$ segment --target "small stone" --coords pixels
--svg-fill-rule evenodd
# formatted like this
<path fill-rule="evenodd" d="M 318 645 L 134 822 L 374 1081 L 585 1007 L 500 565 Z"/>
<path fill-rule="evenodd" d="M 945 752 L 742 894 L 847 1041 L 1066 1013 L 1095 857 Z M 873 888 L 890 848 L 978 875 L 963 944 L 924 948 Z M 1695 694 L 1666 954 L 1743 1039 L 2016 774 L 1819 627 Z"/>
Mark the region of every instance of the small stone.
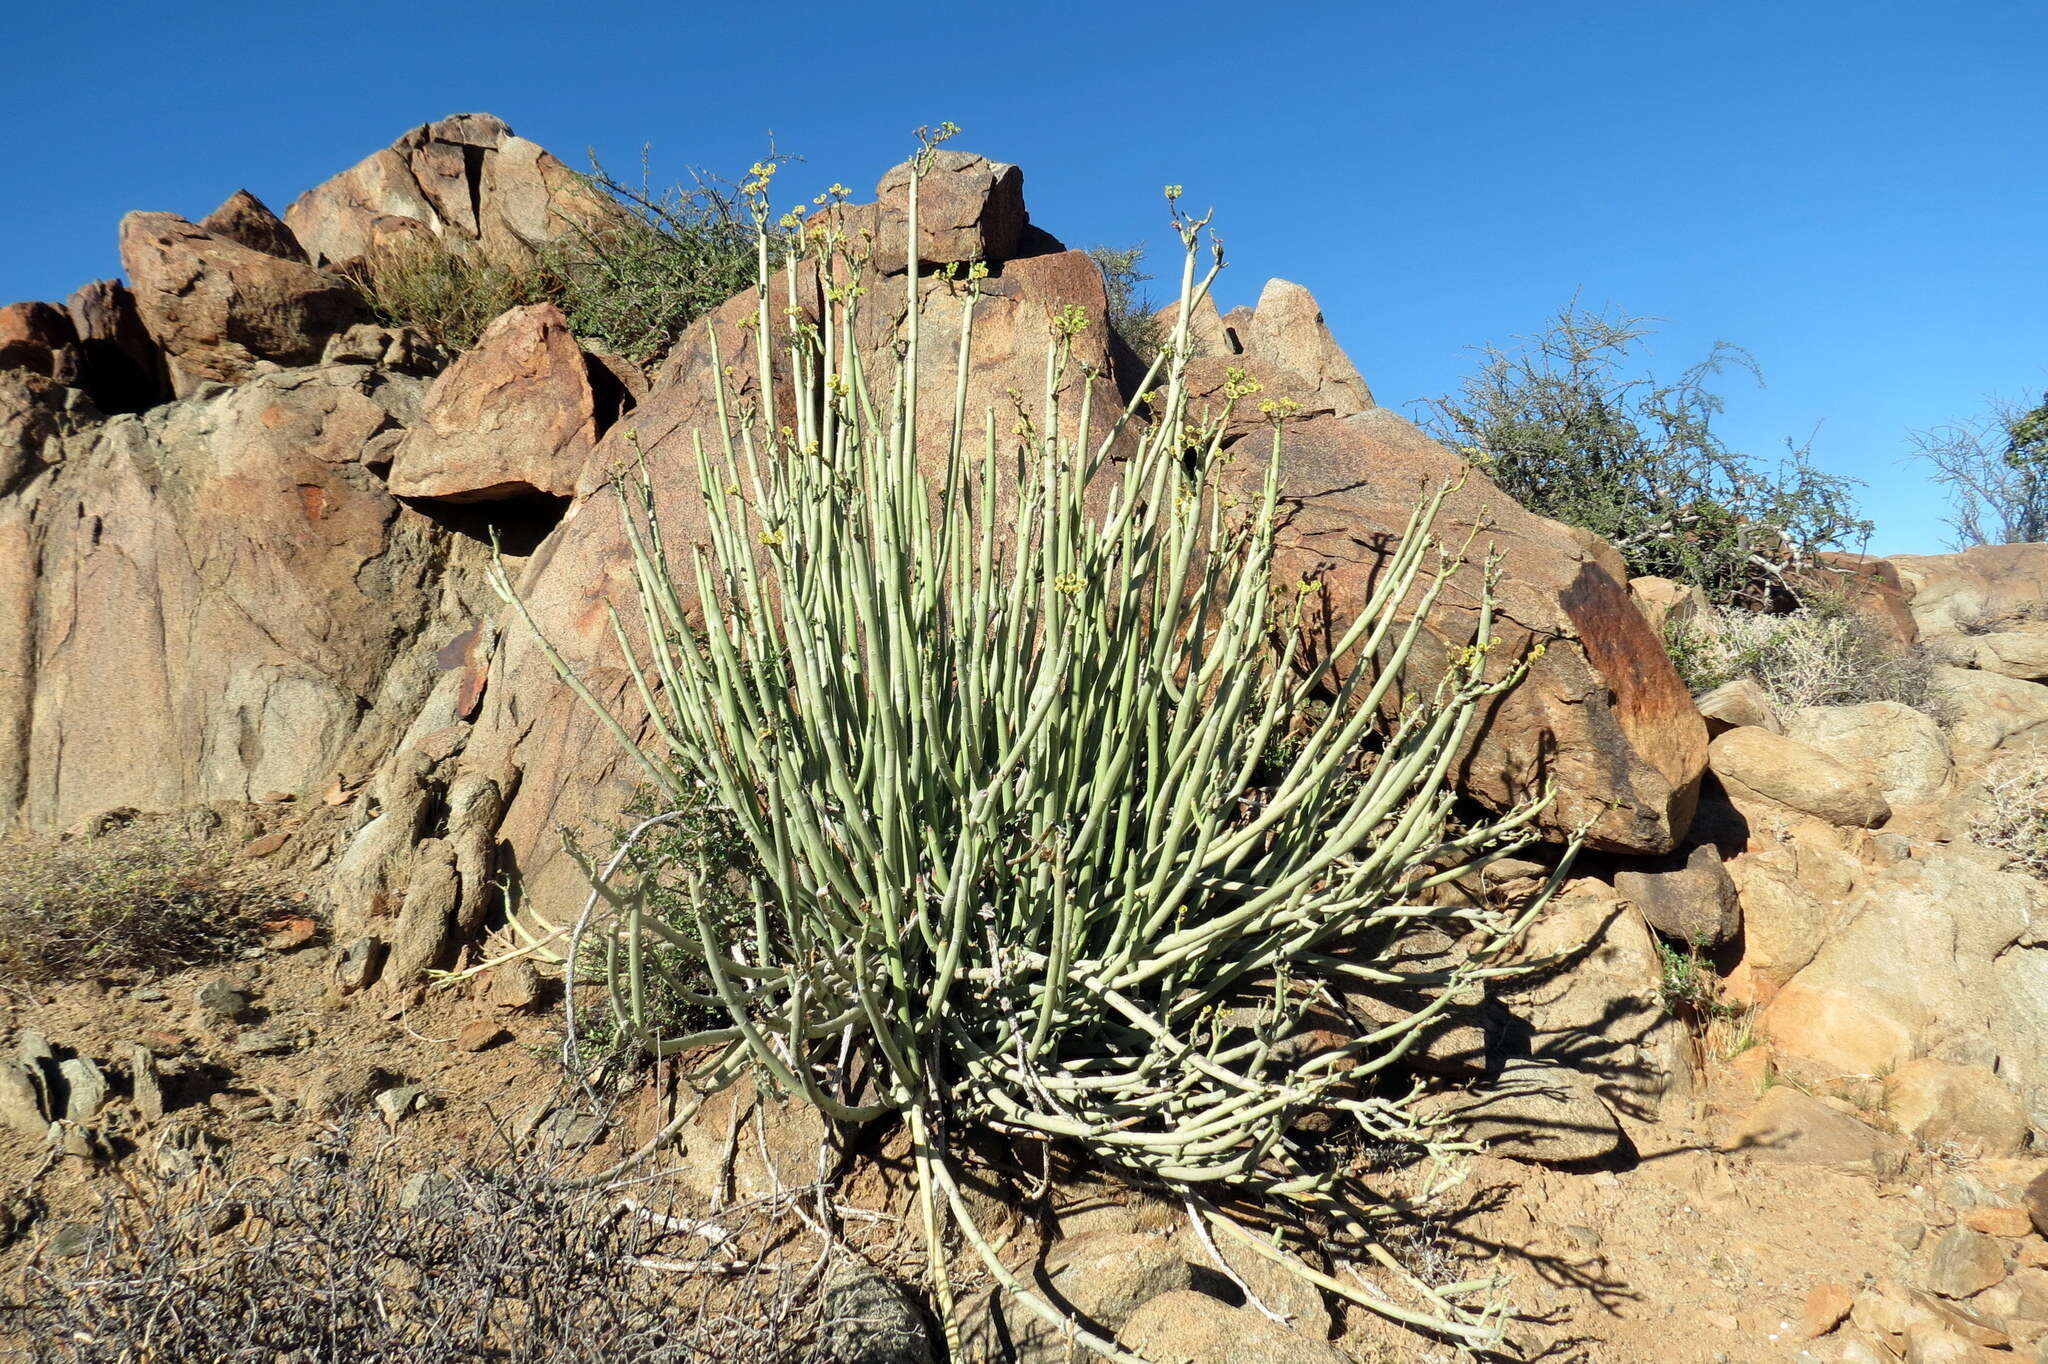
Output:
<path fill-rule="evenodd" d="M 165 1096 L 153 1055 L 148 1048 L 138 1043 L 129 1045 L 127 1049 L 132 1096 L 139 1114 L 145 1122 L 155 1122 L 163 1117 L 165 1110 Z"/>
<path fill-rule="evenodd" d="M 489 1002 L 495 1006 L 508 1009 L 527 1009 L 537 1002 L 541 994 L 542 980 L 539 973 L 530 960 L 522 957 L 494 968 L 491 973 Z"/>
<path fill-rule="evenodd" d="M 1807 1296 L 1802 1308 L 1799 1329 L 1804 1339 L 1816 1339 L 1829 1333 L 1847 1317 L 1854 1302 L 1853 1296 L 1847 1287 L 1837 1282 L 1824 1282 L 1814 1286 Z"/>
<path fill-rule="evenodd" d="M 28 1064 L 12 1060 L 0 1060 L 0 1122 L 24 1135 L 39 1138 L 46 1134 L 50 1121 L 41 1087 Z"/>
<path fill-rule="evenodd" d="M 142 1003 L 151 1003 L 162 1002 L 168 998 L 167 992 L 159 986 L 151 984 L 137 986 L 128 992 L 128 998 L 132 1001 Z"/>
<path fill-rule="evenodd" d="M 510 1034 L 491 1019 L 476 1019 L 463 1026 L 455 1040 L 456 1048 L 467 1053 L 481 1052 L 508 1039 Z"/>
<path fill-rule="evenodd" d="M 825 1319 L 820 1355 L 836 1364 L 929 1364 L 936 1358 L 923 1315 L 902 1287 L 862 1263 L 836 1272 L 825 1288 Z"/>
<path fill-rule="evenodd" d="M 458 1186 L 452 1178 L 442 1172 L 429 1170 L 418 1172 L 409 1177 L 401 1187 L 398 1198 L 399 1207 L 408 1211 L 416 1209 L 424 1204 L 444 1198 L 456 1191 Z"/>
<path fill-rule="evenodd" d="M 2033 1229 L 2031 1220 L 2026 1210 L 2018 1207 L 1981 1206 L 1967 1210 L 1963 1216 L 1963 1223 L 1973 1230 L 1993 1237 L 2016 1239 L 2028 1236 Z"/>
<path fill-rule="evenodd" d="M 109 1097 L 110 1087 L 105 1075 L 97 1063 L 86 1057 L 75 1057 L 61 1062 L 59 1069 L 65 1092 L 65 1120 L 78 1123 L 87 1123 L 98 1115 Z"/>
<path fill-rule="evenodd" d="M 2019 1263 L 2023 1266 L 2034 1268 L 2048 1268 L 2048 1244 L 2037 1240 L 2029 1240 L 2020 1246 Z"/>
<path fill-rule="evenodd" d="M 318 926 L 316 921 L 307 916 L 293 916 L 269 922 L 264 926 L 271 931 L 263 946 L 273 951 L 288 951 L 304 945 L 317 934 Z"/>
<path fill-rule="evenodd" d="M 2002 1281 L 2008 1272 L 2004 1251 L 1994 1239 L 1960 1225 L 1946 1233 L 1934 1248 L 1926 1285 L 1934 1292 L 1950 1299 L 1967 1298 Z"/>
<path fill-rule="evenodd" d="M 289 837 L 289 831 L 276 831 L 257 838 L 246 844 L 237 852 L 236 857 L 241 860 L 257 860 L 271 855 L 283 848 Z"/>
<path fill-rule="evenodd" d="M 381 940 L 372 935 L 364 935 L 350 942 L 337 959 L 334 971 L 335 984 L 345 993 L 360 991 L 376 981 L 384 954 L 384 946 Z"/>
<path fill-rule="evenodd" d="M 2021 1198 L 2022 1206 L 2026 1209 L 2037 1232 L 2044 1237 L 2048 1237 L 2048 1171 L 2043 1171 L 2028 1184 Z"/>
<path fill-rule="evenodd" d="M 378 1093 L 373 1103 L 389 1125 L 395 1126 L 411 1114 L 435 1106 L 433 1100 L 422 1087 L 415 1085 L 401 1085 Z"/>
<path fill-rule="evenodd" d="M 153 1029 L 144 1031 L 141 1035 L 142 1044 L 152 1053 L 160 1058 L 174 1056 L 184 1051 L 189 1044 L 189 1039 L 180 1034 L 162 1030 Z"/>
<path fill-rule="evenodd" d="M 252 1009 L 252 995 L 246 988 L 228 977 L 218 977 L 202 986 L 197 994 L 197 1001 L 202 1008 L 224 1019 L 235 1020 L 243 1017 Z"/>
<path fill-rule="evenodd" d="M 260 1056 L 288 1054 L 297 1048 L 291 1035 L 275 1030 L 258 1030 L 243 1033 L 235 1039 L 234 1050 L 241 1055 Z"/>
<path fill-rule="evenodd" d="M 1927 1228 L 1922 1222 L 1907 1222 L 1895 1229 L 1892 1240 L 1903 1250 L 1909 1254 L 1917 1249 L 1925 1239 Z"/>

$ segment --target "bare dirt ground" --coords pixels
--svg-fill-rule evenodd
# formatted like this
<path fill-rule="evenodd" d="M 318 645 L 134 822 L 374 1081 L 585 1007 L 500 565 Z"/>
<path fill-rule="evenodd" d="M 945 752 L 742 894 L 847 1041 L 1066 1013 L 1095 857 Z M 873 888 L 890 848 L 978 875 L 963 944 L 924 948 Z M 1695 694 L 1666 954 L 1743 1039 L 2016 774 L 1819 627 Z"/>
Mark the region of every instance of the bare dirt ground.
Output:
<path fill-rule="evenodd" d="M 1702 1046 L 1693 1099 L 1668 1105 L 1660 1122 L 1627 1121 L 1634 1155 L 1598 1169 L 1562 1170 L 1481 1155 L 1437 1214 L 1395 1241 L 1410 1268 L 1440 1283 L 1501 1271 L 1526 1319 L 1513 1330 L 1531 1357 L 1559 1362 L 1698 1364 L 1857 1360 L 1846 1305 L 1866 1288 L 1923 1280 L 1932 1243 L 1971 1209 L 2010 1201 L 2042 1163 L 1977 1161 L 1904 1146 L 1880 1163 L 1796 1161 L 1738 1134 L 1761 1088 L 1757 1068 Z M 560 1024 L 550 981 L 534 999 L 485 975 L 447 988 L 342 995 L 333 982 L 333 946 L 317 933 L 302 944 L 251 947 L 227 961 L 156 977 L 143 973 L 0 989 L 0 1054 L 12 1056 L 26 1033 L 40 1033 L 59 1055 L 95 1058 L 114 1082 L 96 1150 L 69 1152 L 16 1130 L 0 1133 L 0 1286 L 12 1298 L 28 1265 L 62 1256 L 67 1228 L 92 1224 L 104 1199 L 130 1193 L 129 1176 L 178 1151 L 224 1151 L 240 1172 L 280 1169 L 340 1123 L 366 1124 L 432 1163 L 503 1149 L 509 1135 L 530 1131 L 558 1093 Z M 673 1208 L 703 1203 L 706 1159 L 722 1163 L 714 1200 L 799 1164 L 808 1129 L 799 1121 L 734 1155 L 744 1114 L 706 1115 L 667 1196 Z M 1360 1360 L 1453 1360 L 1455 1351 L 1399 1333 L 1356 1310 L 1336 1313 L 1338 1340 Z M 899 1235 L 904 1179 L 885 1159 L 845 1181 L 848 1202 L 868 1205 L 875 1245 Z M 625 1152 L 650 1126 L 645 1104 L 617 1115 L 587 1159 L 600 1162 Z M 144 1114 L 132 1072 L 137 1044 L 151 1053 L 163 1090 L 162 1115 Z M 199 998 L 224 978 L 248 997 L 247 1013 L 230 1019 Z M 915 1277 L 915 1256 L 898 1253 L 895 1267 Z M 961 1274 L 971 1292 L 976 1270 L 967 1256 Z"/>

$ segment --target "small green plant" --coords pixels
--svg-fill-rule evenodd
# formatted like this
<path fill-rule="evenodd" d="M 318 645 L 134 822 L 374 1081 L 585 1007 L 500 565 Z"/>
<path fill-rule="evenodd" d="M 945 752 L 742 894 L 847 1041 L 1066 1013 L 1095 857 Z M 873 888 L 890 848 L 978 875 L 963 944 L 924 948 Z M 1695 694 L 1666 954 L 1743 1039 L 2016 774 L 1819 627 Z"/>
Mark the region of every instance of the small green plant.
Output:
<path fill-rule="evenodd" d="M 1166 325 L 1159 315 L 1152 299 L 1143 292 L 1142 285 L 1154 278 L 1139 269 L 1146 251 L 1142 243 L 1119 249 L 1100 245 L 1090 249 L 1089 254 L 1102 272 L 1107 299 L 1107 320 L 1112 330 L 1130 349 L 1142 364 L 1150 364 L 1166 341 Z"/>
<path fill-rule="evenodd" d="M 1794 708 L 1894 701 L 1946 720 L 1950 707 L 1937 681 L 1933 660 L 1917 648 L 1900 648 L 1838 598 L 1816 595 L 1804 606 L 1787 614 L 1727 609 L 1669 623 L 1666 630 L 1667 651 L 1682 680 L 1697 695 L 1736 679 L 1753 678 L 1781 705 Z"/>
<path fill-rule="evenodd" d="M 751 852 L 746 918 L 724 918 L 718 872 L 678 851 L 684 906 L 642 893 L 647 876 L 613 881 L 629 850 L 594 868 L 592 907 L 575 925 L 528 924 L 529 937 L 603 943 L 607 994 L 623 1028 L 709 1090 L 752 1072 L 841 1125 L 900 1122 L 911 1137 L 921 1231 L 950 1349 L 959 1352 L 946 1238 L 955 1229 L 1022 1306 L 1107 1358 L 1134 1356 L 1068 1319 L 1006 1265 L 961 1188 L 976 1141 L 1041 1141 L 1183 1199 L 1207 1228 L 1366 1308 L 1485 1350 L 1500 1342 L 1504 1307 L 1490 1279 L 1435 1286 L 1402 1269 L 1373 1232 L 1375 1198 L 1292 1133 L 1315 1110 L 1375 1141 L 1448 1157 L 1463 1145 L 1419 1105 L 1403 1056 L 1459 991 L 1495 975 L 1548 891 L 1513 909 L 1433 902 L 1431 891 L 1527 844 L 1544 798 L 1466 826 L 1452 825 L 1454 764 L 1478 717 L 1527 667 L 1495 656 L 1492 617 L 1502 563 L 1434 532 L 1446 488 L 1426 492 L 1355 618 L 1310 658 L 1298 592 L 1275 578 L 1282 430 L 1255 476 L 1225 459 L 1228 408 L 1256 387 L 1234 375 L 1221 412 L 1191 411 L 1183 334 L 1156 357 L 1141 389 L 1159 395 L 1152 422 L 1136 398 L 1095 438 L 1095 385 L 1063 411 L 1079 310 L 1051 318 L 1044 392 L 1030 421 L 972 436 L 966 397 L 982 269 L 971 266 L 905 318 L 879 353 L 861 347 L 860 286 L 831 288 L 816 319 L 770 288 L 774 247 L 757 241 L 756 407 L 730 398 L 692 448 L 709 542 L 687 551 L 670 542 L 646 455 L 615 482 L 638 585 L 635 627 L 613 620 L 648 727 L 638 737 L 542 636 L 501 566 L 494 581 L 574 690 L 627 749 L 667 808 L 634 826 L 629 842 L 691 820 L 704 803 L 730 817 Z M 1325 993 L 1417 984 L 1378 965 L 1425 930 L 1461 940 L 1428 1005 L 1390 1024 L 1303 1054 L 1306 1019 Z M 1316 1270 L 1244 1220 L 1251 1205 L 1379 1266 L 1409 1299 Z M 1478 604 L 1474 629 L 1431 683 L 1407 667 L 1432 606 L 1453 587 Z M 1196 271 L 1205 227 L 1174 206 L 1184 320 L 1223 264 Z M 950 372 L 923 373 L 925 308 L 951 307 Z M 906 232 L 917 240 L 917 187 L 946 128 L 913 158 Z M 797 248 L 850 270 L 830 221 Z M 767 165 L 743 187 L 758 226 L 769 224 Z M 697 952 L 658 994 L 664 947 Z M 666 1011 L 665 998 L 720 1012 L 712 1026 Z M 950 422 L 918 409 L 931 392 L 949 395 Z M 895 367 L 882 384 L 864 370 L 875 352 Z"/>
<path fill-rule="evenodd" d="M 1574 298 L 1544 329 L 1509 349 L 1484 346 L 1480 367 L 1458 394 L 1429 401 L 1429 426 L 1440 439 L 1468 454 L 1516 500 L 1533 511 L 1601 534 L 1619 550 L 1633 575 L 1654 575 L 1701 587 L 1714 602 L 1762 606 L 1790 592 L 1790 577 L 1815 551 L 1868 538 L 1871 524 L 1853 511 L 1853 481 L 1815 469 L 1800 446 L 1774 464 L 1726 446 L 1712 424 L 1725 405 L 1709 382 L 1730 370 L 1761 376 L 1750 354 L 1724 341 L 1672 381 L 1630 371 L 1631 361 L 1651 330 L 1646 319 L 1582 309 Z"/>
<path fill-rule="evenodd" d="M 644 365 L 670 350 L 694 321 L 755 283 L 758 229 L 735 188 L 706 172 L 693 172 L 691 184 L 656 190 L 644 164 L 638 185 L 614 178 L 593 155 L 588 181 L 627 211 L 607 224 L 578 230 L 555 244 L 544 259 L 559 284 L 557 297 L 577 336 Z M 779 260 L 787 227 L 760 223 L 774 260 Z"/>
<path fill-rule="evenodd" d="M 249 941 L 265 917 L 285 913 L 289 904 L 281 894 L 254 882 L 231 861 L 231 849 L 193 834 L 177 819 L 144 816 L 89 834 L 60 839 L 18 840 L 0 845 L 0 981 L 46 980 L 112 971 L 175 970 L 229 955 Z"/>
<path fill-rule="evenodd" d="M 1700 949 L 1693 945 L 1679 945 L 1661 937 L 1655 942 L 1660 971 L 1660 997 L 1667 1012 L 1701 1032 L 1716 1022 L 1724 1023 L 1737 1019 L 1743 1011 L 1721 999 L 1718 978 Z"/>

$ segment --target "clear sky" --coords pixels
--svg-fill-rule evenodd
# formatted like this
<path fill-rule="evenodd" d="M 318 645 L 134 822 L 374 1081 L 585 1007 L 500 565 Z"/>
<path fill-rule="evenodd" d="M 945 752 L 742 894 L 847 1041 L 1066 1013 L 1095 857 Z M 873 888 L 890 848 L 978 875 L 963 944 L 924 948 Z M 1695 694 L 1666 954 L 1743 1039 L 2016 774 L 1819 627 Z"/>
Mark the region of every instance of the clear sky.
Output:
<path fill-rule="evenodd" d="M 841 179 L 863 191 L 908 148 L 911 128 L 951 118 L 966 130 L 956 145 L 1023 165 L 1033 219 L 1072 245 L 1168 243 L 1158 192 L 1169 181 L 1217 212 L 1233 260 L 1221 302 L 1250 302 L 1269 275 L 1307 284 L 1384 406 L 1454 389 L 1477 344 L 1534 328 L 1570 296 L 1666 319 L 1651 362 L 1673 372 L 1722 337 L 1753 351 L 1769 386 L 1728 379 L 1730 442 L 1767 453 L 1811 434 L 1821 464 L 1862 478 L 1877 552 L 1935 552 L 1945 541 L 1940 498 L 1903 459 L 1909 431 L 1973 415 L 1994 395 L 2033 400 L 2048 384 L 2048 9 L 2043 0 L 1487 3 L 929 5 L 847 4 L 366 3 L 313 9 L 75 2 L 16 5 L 4 24 L 11 58 L 0 94 L 0 300 L 51 298 L 118 270 L 114 226 L 129 208 L 201 215 L 243 185 L 276 207 L 418 123 L 456 111 L 488 110 L 577 166 L 588 147 L 623 169 L 651 142 L 656 173 L 743 167 L 768 145 L 804 155 L 790 188 Z"/>

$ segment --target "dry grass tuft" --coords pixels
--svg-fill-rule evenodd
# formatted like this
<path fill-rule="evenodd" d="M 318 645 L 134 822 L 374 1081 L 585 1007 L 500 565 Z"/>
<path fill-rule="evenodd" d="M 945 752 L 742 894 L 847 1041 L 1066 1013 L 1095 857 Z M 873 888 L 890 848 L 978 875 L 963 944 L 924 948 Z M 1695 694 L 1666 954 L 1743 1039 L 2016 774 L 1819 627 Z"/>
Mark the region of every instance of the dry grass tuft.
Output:
<path fill-rule="evenodd" d="M 91 834 L 0 843 L 0 982 L 61 979 L 108 971 L 180 969 L 222 957 L 245 945 L 266 918 L 280 915 L 290 907 L 281 895 L 232 864 L 232 843 L 180 816 L 137 816 Z"/>

